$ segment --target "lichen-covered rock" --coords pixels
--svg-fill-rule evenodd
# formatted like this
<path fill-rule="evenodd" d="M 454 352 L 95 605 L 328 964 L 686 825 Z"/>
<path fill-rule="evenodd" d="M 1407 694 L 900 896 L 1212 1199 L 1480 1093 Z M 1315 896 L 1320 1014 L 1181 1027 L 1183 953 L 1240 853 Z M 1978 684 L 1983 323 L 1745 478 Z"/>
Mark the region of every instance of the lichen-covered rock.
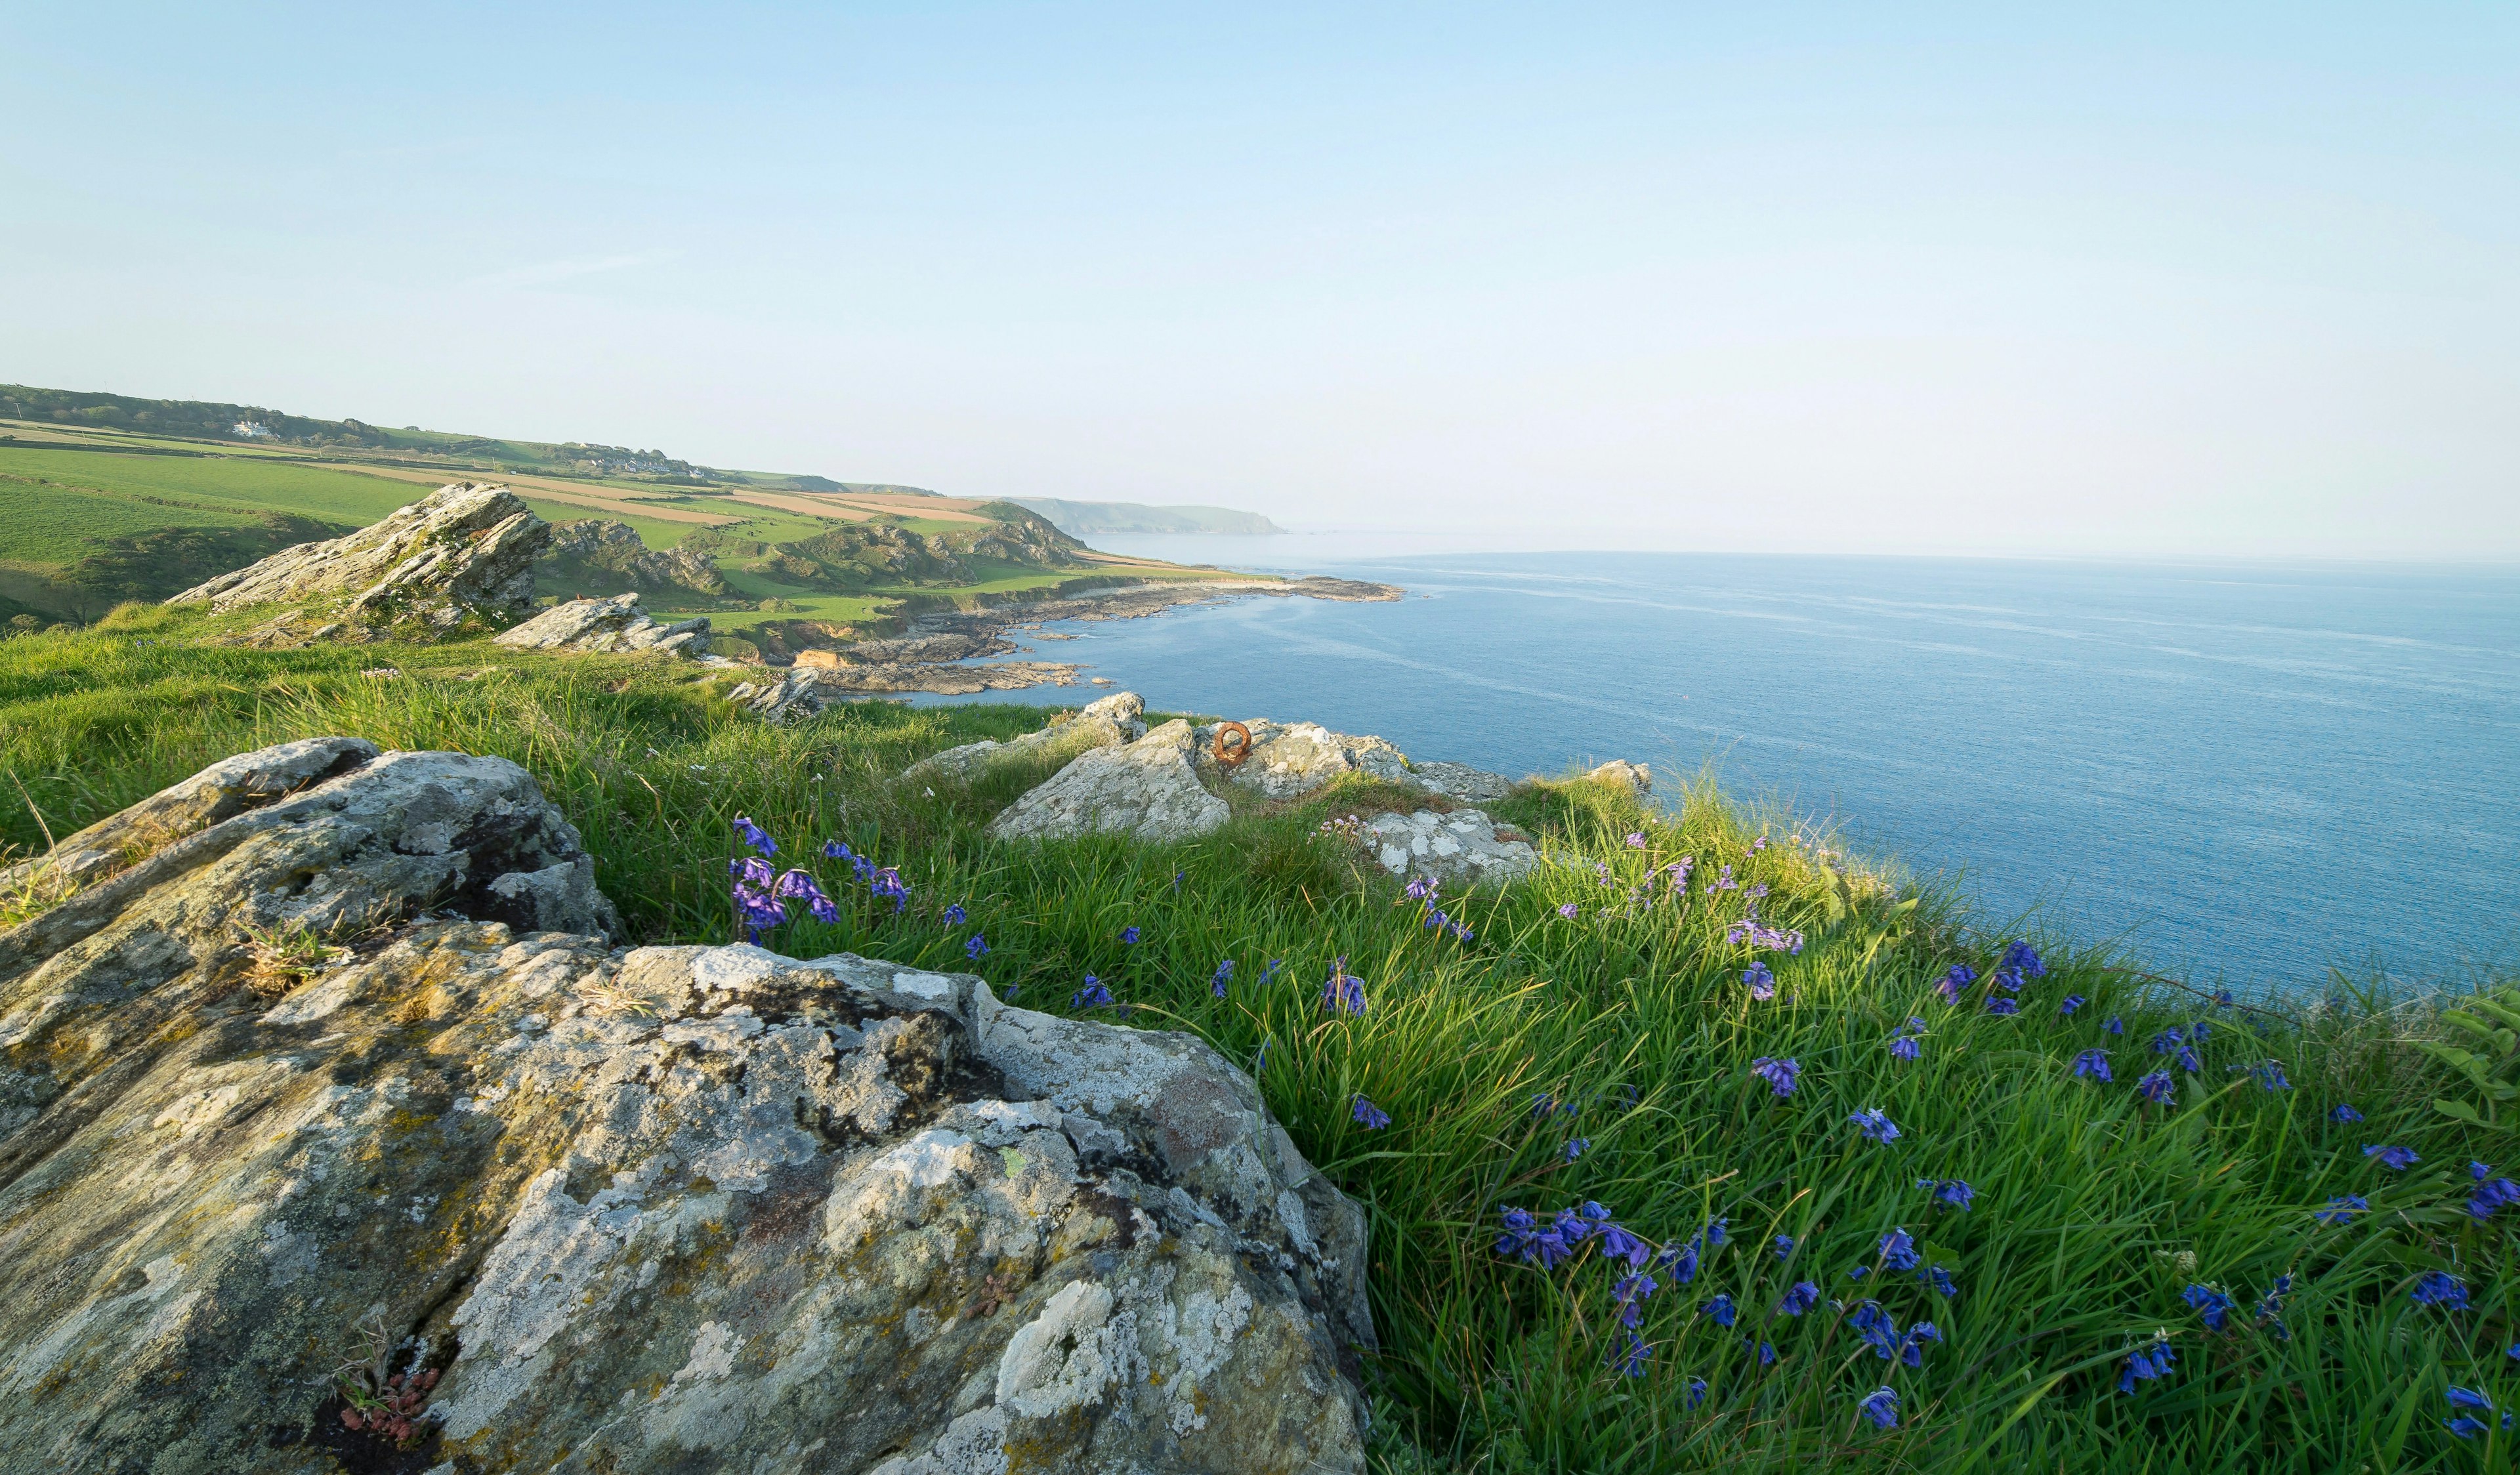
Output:
<path fill-rule="evenodd" d="M 1144 703 L 1137 693 L 1124 692 L 1098 699 L 1070 717 L 1055 718 L 1041 730 L 1001 743 L 990 738 L 946 749 L 911 765 L 901 777 L 906 782 L 932 782 L 941 779 L 969 784 L 994 768 L 1037 761 L 1064 761 L 1092 748 L 1115 746 L 1144 737 L 1148 730 L 1142 718 Z"/>
<path fill-rule="evenodd" d="M 678 588 L 706 595 L 723 595 L 729 589 L 710 557 L 700 551 L 683 547 L 651 551 L 633 527 L 614 519 L 576 519 L 553 523 L 550 541 L 536 562 L 543 573 L 578 587 L 615 587 L 626 582 L 633 589 L 655 592 Z"/>
<path fill-rule="evenodd" d="M 1178 718 L 1152 730 L 1130 744 L 1090 749 L 1001 812 L 989 825 L 989 833 L 1004 838 L 1051 838 L 1106 831 L 1160 843 L 1184 839 L 1216 829 L 1231 818 L 1228 805 L 1202 785 L 1191 758 L 1192 729 Z"/>
<path fill-rule="evenodd" d="M 883 693 L 917 692 L 944 694 L 970 694 L 993 690 L 1016 690 L 1041 685 L 1074 685 L 1075 666 L 1049 662 L 1001 662 L 966 665 L 935 665 L 900 662 L 836 666 L 793 666 L 770 680 L 743 683 L 729 693 L 730 699 L 774 722 L 788 722 L 813 716 L 836 703 Z"/>
<path fill-rule="evenodd" d="M 564 601 L 493 638 L 496 644 L 522 649 L 562 649 L 592 651 L 647 651 L 697 656 L 706 652 L 710 623 L 706 616 L 698 616 L 667 624 L 658 622 L 638 607 L 641 596 L 635 591 L 607 598 Z"/>
<path fill-rule="evenodd" d="M 1508 827 L 1497 827 L 1482 810 L 1462 809 L 1441 814 L 1424 810 L 1406 815 L 1385 813 L 1364 824 L 1359 840 L 1383 869 L 1396 876 L 1435 879 L 1456 884 L 1503 883 L 1532 872 L 1540 862 L 1534 847 Z"/>
<path fill-rule="evenodd" d="M 1198 1041 L 1006 1007 L 981 981 L 842 956 L 799 963 L 749 947 L 615 949 L 589 931 L 481 919 L 501 904 L 474 877 L 547 874 L 564 828 L 521 774 L 497 760 L 339 750 L 350 769 L 218 820 L 0 939 L 0 1062 L 13 1113 L 0 1121 L 0 1466 L 11 1470 L 580 1472 L 1357 1471 L 1363 1467 L 1357 1352 L 1371 1347 L 1363 1215 L 1303 1160 L 1244 1077 Z M 242 916 L 327 918 L 358 899 L 434 907 L 391 924 L 276 997 L 240 985 L 228 925 Z M 319 755 L 265 756 L 270 787 Z M 402 1411 L 371 1417 L 382 1389 Z"/>
<path fill-rule="evenodd" d="M 215 611 L 264 602 L 299 603 L 337 598 L 343 601 L 337 612 L 344 624 L 403 624 L 449 631 L 476 622 L 504 625 L 530 612 L 534 594 L 533 561 L 549 539 L 550 527 L 503 486 L 457 483 L 443 488 L 366 528 L 338 539 L 299 545 L 176 595 L 167 603 L 208 602 Z"/>
<path fill-rule="evenodd" d="M 1251 740 L 1248 756 L 1230 768 L 1215 757 L 1215 725 L 1194 729 L 1195 760 L 1200 775 L 1212 782 L 1226 782 L 1270 798 L 1282 799 L 1303 795 L 1348 773 L 1401 783 L 1412 782 L 1407 758 L 1393 745 L 1379 737 L 1340 735 L 1314 723 L 1280 724 L 1262 718 L 1245 722 Z"/>
<path fill-rule="evenodd" d="M 1409 775 L 1420 787 L 1458 801 L 1476 804 L 1491 803 L 1508 797 L 1513 787 L 1513 782 L 1502 775 L 1479 770 L 1462 764 L 1445 761 L 1429 761 L 1415 764 Z"/>
<path fill-rule="evenodd" d="M 1628 788 L 1641 796 L 1649 794 L 1651 790 L 1650 769 L 1645 765 L 1623 760 L 1610 760 L 1598 766 L 1584 775 L 1585 779 L 1610 783 Z"/>

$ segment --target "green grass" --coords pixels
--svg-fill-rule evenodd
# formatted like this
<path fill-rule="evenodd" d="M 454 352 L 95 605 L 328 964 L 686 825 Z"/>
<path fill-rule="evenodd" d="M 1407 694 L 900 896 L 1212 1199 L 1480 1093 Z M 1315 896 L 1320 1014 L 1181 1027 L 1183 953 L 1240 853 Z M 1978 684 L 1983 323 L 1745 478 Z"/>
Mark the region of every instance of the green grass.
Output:
<path fill-rule="evenodd" d="M 68 487 L 139 494 L 219 505 L 243 512 L 279 511 L 350 525 L 365 525 L 423 496 L 429 488 L 388 478 L 254 457 L 156 457 L 77 451 L 0 450 L 0 474 L 48 480 Z M 7 557 L 8 532 L 0 531 L 0 557 Z M 160 518 L 155 526 L 174 525 L 173 518 Z"/>
<path fill-rule="evenodd" d="M 5 476 L 9 462 L 0 461 L 0 561 L 58 567 L 92 553 L 100 540 L 142 533 L 168 526 L 210 527 L 244 525 L 251 520 L 250 514 L 163 506 L 61 486 L 42 486 Z"/>
<path fill-rule="evenodd" d="M 1387 1470 L 2469 1470 L 2506 1467 L 2508 1436 L 2464 1445 L 2442 1431 L 2451 1382 L 2520 1401 L 2509 1216 L 2480 1225 L 2463 1212 L 2470 1157 L 2511 1168 L 2512 1142 L 2434 1113 L 2447 1074 L 2408 1043 L 2437 1029 L 2428 1006 L 2233 1009 L 2123 971 L 2128 961 L 2052 937 L 2016 1018 L 1944 1004 L 1932 984 L 1956 961 L 1986 970 L 2009 933 L 1983 933 L 1956 897 L 1913 894 L 1700 784 L 1658 811 L 1587 782 L 1535 784 L 1495 808 L 1540 837 L 1552 865 L 1508 892 L 1440 901 L 1476 934 L 1455 940 L 1320 824 L 1378 798 L 1356 786 L 1288 806 L 1243 805 L 1226 829 L 1184 845 L 993 843 L 979 826 L 1040 773 L 929 794 L 884 780 L 921 753 L 1037 723 L 1032 708 L 862 704 L 777 729 L 732 711 L 717 679 L 661 661 L 521 656 L 482 645 L 267 652 L 193 646 L 199 613 L 126 608 L 98 630 L 0 642 L 0 743 L 11 844 L 42 842 L 30 804 L 64 833 L 235 750 L 323 733 L 509 756 L 528 768 L 577 824 L 638 940 L 726 940 L 729 822 L 749 814 L 847 901 L 839 925 L 792 924 L 768 941 L 795 957 L 844 950 L 981 973 L 1022 1005 L 1062 1012 L 1088 971 L 1106 981 L 1134 1026 L 1192 1029 L 1248 1067 L 1303 1150 L 1366 1205 L 1372 1220 L 1377 1467 Z M 1492 1252 L 1502 1208 L 1554 1211 L 1594 1200 L 1646 1239 L 1674 1246 L 1721 1216 L 1731 1241 L 1642 1308 L 1653 1354 L 1642 1377 L 1611 1369 L 1617 1312 L 1598 1244 L 1551 1273 Z M 1769 1314 L 1797 1279 L 1845 1304 L 1870 1291 L 1902 1324 L 1929 1318 L 1943 1334 L 1915 1369 L 1878 1360 L 1829 1301 L 1797 1319 Z M 1740 980 L 1752 954 L 1725 937 L 1747 893 L 1702 889 L 1725 865 L 1805 947 L 1767 954 L 1779 994 L 1759 1003 Z M 815 857 L 831 837 L 902 869 L 913 904 L 896 916 Z M 1880 1236 L 1901 1225 L 1959 1285 L 1956 1301 L 1877 1265 Z M 2179 1354 L 2173 1376 L 2117 1393 L 2124 1357 L 2163 1327 Z M 2464 1278 L 2475 1309 L 2448 1314 L 2409 1301 L 2416 1275 L 2438 1268 Z M 2239 1303 L 2227 1335 L 2210 1334 L 2180 1293 L 2192 1282 L 2221 1285 Z M 2158 1030 L 2212 1022 L 2193 1074 L 2147 1048 Z M 1324 1010 L 1321 985 L 1342 956 L 1371 1005 L 1361 1018 Z M 1886 1382 L 1901 1394 L 1899 1430 L 1860 1425 L 1855 1401 Z M 1758 1056 L 1796 1058 L 1801 1085 L 1781 1099 L 1748 1073 Z M 2279 1337 L 2252 1309 L 2280 1274 L 2294 1277 Z M 2373 1212 L 2325 1228 L 2312 1212 L 2341 1193 L 2367 1194 Z M 1859 1138 L 1846 1117 L 1877 1107 L 1902 1131 L 1887 1146 Z M 2366 1141 L 2411 1146 L 2422 1162 L 2398 1176 L 2363 1157 Z M 1912 1014 L 1927 1021 L 1918 1060 L 1894 1059 L 1887 1042 Z M 1974 1184 L 1971 1211 L 1938 1208 L 1918 1179 Z M 2169 1106 L 2142 1103 L 2133 1083 L 2158 1066 L 2179 1082 Z M 2114 1084 L 2073 1077 L 2076 1053 L 2106 1049 Z M 1696 878 L 1681 900 L 1653 876 L 1687 855 Z M 2242 1065 L 2277 1059 L 2293 1089 L 2266 1091 Z M 1392 1115 L 1381 1133 L 1350 1120 L 1359 1093 Z M 1729 1330 L 1699 1310 L 1719 1290 L 1742 1309 Z M 1774 1342 L 1778 1360 L 1760 1366 L 1743 1334 Z M 1221 960 L 1238 965 L 1222 1000 L 1209 987 Z M 2369 1120 L 2329 1122 L 2341 1101 Z"/>

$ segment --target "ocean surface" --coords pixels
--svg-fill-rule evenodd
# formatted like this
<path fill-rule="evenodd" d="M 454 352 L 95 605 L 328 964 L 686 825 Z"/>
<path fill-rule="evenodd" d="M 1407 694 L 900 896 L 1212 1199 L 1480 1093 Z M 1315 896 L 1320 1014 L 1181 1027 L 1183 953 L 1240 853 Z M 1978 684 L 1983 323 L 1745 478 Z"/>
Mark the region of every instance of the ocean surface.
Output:
<path fill-rule="evenodd" d="M 1405 587 L 1398 604 L 1253 599 L 1142 619 L 1053 625 L 1072 641 L 1036 643 L 1038 658 L 1075 660 L 1163 709 L 1298 720 L 1385 737 L 1414 757 L 1453 759 L 1516 776 L 1631 757 L 1672 780 L 1709 769 L 1732 794 L 1836 827 L 1853 850 L 1960 882 L 1992 928 L 2031 916 L 2085 938 L 2120 940 L 2140 958 L 2204 983 L 2293 994 L 2321 986 L 2333 968 L 2423 987 L 2520 963 L 2520 569 L 1603 554 L 1399 554 L 1352 539 L 1098 538 L 1117 551 L 1236 566 L 1333 573 Z M 1054 687 L 1011 698 L 1069 705 L 1096 693 Z"/>

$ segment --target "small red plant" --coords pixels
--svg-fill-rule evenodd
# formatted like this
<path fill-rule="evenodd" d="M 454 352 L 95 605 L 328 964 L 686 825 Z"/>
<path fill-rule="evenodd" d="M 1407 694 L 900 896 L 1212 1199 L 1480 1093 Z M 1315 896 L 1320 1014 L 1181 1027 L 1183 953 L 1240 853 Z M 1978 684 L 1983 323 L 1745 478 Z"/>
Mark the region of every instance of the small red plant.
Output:
<path fill-rule="evenodd" d="M 373 1392 L 362 1386 L 366 1379 L 343 1383 L 340 1389 L 348 1405 L 339 1412 L 343 1425 L 351 1431 L 379 1434 L 400 1445 L 410 1440 L 415 1432 L 414 1417 L 420 1412 L 440 1377 L 436 1368 L 407 1374 L 395 1373 L 385 1379 L 382 1387 Z"/>

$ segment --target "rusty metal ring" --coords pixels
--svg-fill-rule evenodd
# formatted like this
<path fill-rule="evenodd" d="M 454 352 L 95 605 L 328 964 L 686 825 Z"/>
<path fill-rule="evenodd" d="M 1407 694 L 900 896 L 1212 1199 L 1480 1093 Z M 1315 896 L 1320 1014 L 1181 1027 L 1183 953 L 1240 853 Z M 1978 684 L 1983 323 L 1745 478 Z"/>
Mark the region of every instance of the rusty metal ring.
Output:
<path fill-rule="evenodd" d="M 1252 748 L 1252 737 L 1247 727 L 1238 722 L 1228 721 L 1218 724 L 1213 740 L 1213 751 L 1218 764 L 1229 769 L 1237 767 L 1249 756 Z M 1239 736 L 1239 742 L 1229 751 L 1226 740 L 1229 733 Z"/>

